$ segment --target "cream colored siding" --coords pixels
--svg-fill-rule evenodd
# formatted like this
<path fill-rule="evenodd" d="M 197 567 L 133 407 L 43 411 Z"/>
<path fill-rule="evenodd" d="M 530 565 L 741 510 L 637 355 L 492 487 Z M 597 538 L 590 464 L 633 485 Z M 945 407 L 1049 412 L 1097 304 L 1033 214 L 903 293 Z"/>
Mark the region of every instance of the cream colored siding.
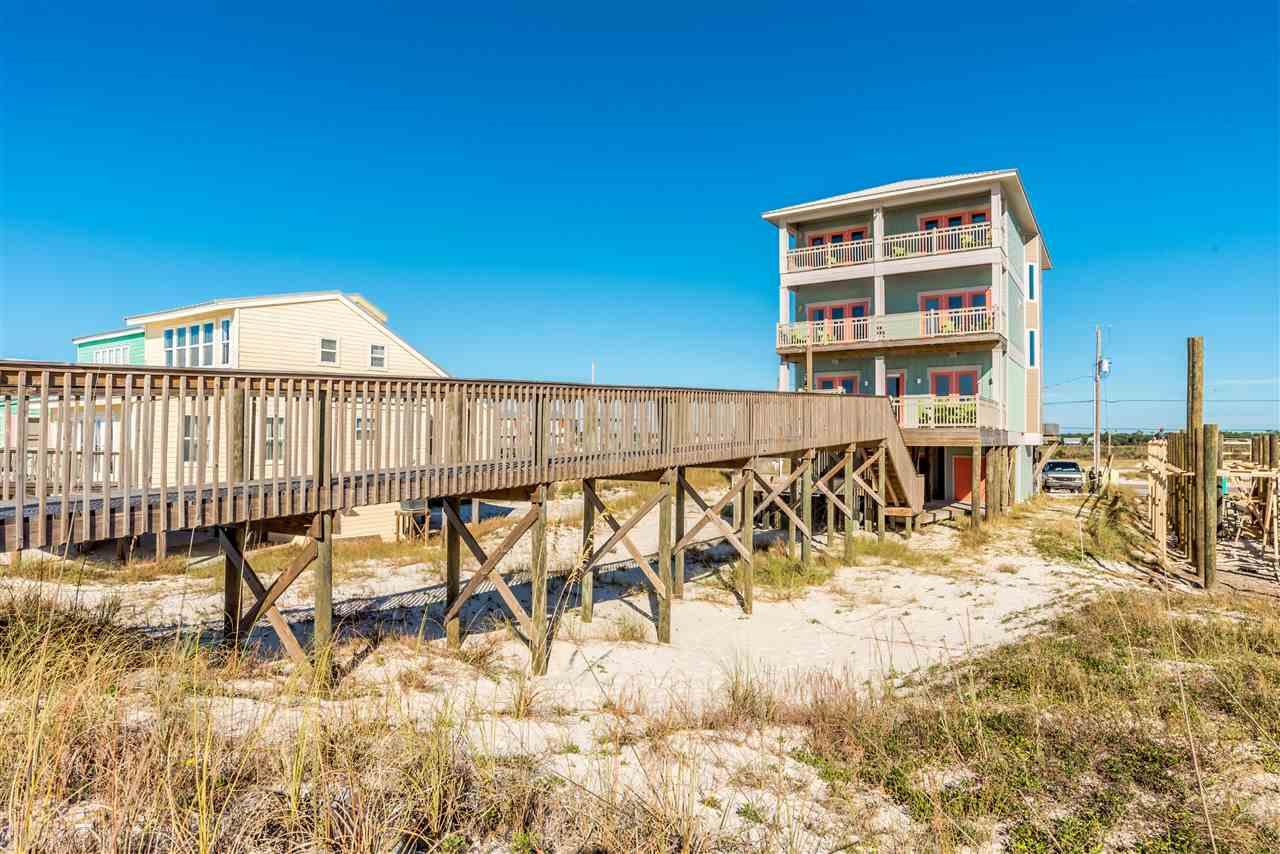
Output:
<path fill-rule="evenodd" d="M 385 327 L 336 298 L 329 300 L 240 308 L 239 313 L 239 368 L 248 370 L 300 371 L 435 376 L 440 375 L 413 352 L 396 341 Z M 338 342 L 338 362 L 334 364 L 320 362 L 320 342 L 322 338 L 336 338 Z M 375 344 L 386 346 L 385 368 L 370 368 L 370 347 Z"/>
<path fill-rule="evenodd" d="M 337 539 L 378 536 L 384 541 L 393 541 L 395 537 L 395 513 L 399 506 L 398 501 L 381 504 L 358 507 L 341 513 L 338 526 Z"/>

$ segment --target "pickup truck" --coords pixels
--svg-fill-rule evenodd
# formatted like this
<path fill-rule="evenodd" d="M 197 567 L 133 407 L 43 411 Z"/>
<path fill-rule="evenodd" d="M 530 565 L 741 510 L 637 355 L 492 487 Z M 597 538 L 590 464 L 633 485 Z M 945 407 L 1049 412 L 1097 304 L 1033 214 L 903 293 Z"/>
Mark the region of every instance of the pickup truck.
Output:
<path fill-rule="evenodd" d="M 1082 494 L 1086 488 L 1086 481 L 1085 474 L 1079 463 L 1068 460 L 1051 460 L 1046 463 L 1041 473 L 1041 487 L 1044 492 L 1051 492 L 1055 490 L 1065 490 Z"/>

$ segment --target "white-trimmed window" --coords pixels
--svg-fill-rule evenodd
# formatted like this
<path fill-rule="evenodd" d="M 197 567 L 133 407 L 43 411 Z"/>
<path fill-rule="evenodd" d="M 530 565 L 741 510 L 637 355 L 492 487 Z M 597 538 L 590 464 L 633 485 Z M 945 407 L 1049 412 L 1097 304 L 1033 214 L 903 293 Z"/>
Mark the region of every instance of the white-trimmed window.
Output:
<path fill-rule="evenodd" d="M 221 339 L 220 337 L 221 364 L 226 366 L 231 364 L 231 319 L 222 319 L 220 325 Z"/>
<path fill-rule="evenodd" d="M 285 456 L 285 420 L 283 416 L 265 417 L 264 456 L 264 462 L 283 461 Z"/>
<path fill-rule="evenodd" d="M 91 355 L 91 361 L 96 364 L 128 364 L 129 360 L 129 345 L 114 345 L 105 347 L 101 347 L 93 351 Z"/>
<path fill-rule="evenodd" d="M 319 362 L 323 365 L 337 365 L 339 361 L 339 342 L 337 338 L 326 338 L 322 337 L 319 342 Z"/>
<path fill-rule="evenodd" d="M 181 449 L 182 462 L 187 463 L 197 462 L 199 458 L 199 446 L 197 442 L 199 417 L 195 415 L 183 415 L 183 433 Z M 211 443 L 212 425 L 212 418 L 206 418 L 206 435 L 202 438 L 207 452 Z"/>
<path fill-rule="evenodd" d="M 164 364 L 169 367 L 210 367 L 230 364 L 231 320 L 225 319 L 218 322 L 210 321 L 164 329 L 163 334 Z"/>
<path fill-rule="evenodd" d="M 383 369 L 387 367 L 386 346 L 382 344 L 371 344 L 369 354 L 369 367 L 376 369 Z"/>

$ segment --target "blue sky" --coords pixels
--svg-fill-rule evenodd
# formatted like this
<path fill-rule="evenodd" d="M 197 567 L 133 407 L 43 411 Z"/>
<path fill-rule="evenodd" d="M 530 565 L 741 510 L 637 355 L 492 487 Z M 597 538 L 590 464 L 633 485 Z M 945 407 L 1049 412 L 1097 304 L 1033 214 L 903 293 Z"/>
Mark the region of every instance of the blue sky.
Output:
<path fill-rule="evenodd" d="M 201 11 L 202 4 L 51 9 L 5 3 L 0 220 L 0 355 L 70 359 L 70 336 L 118 326 L 123 315 L 218 296 L 329 288 L 361 291 L 387 310 L 397 331 L 456 375 L 586 380 L 594 358 L 601 381 L 770 388 L 775 380 L 776 233 L 758 217 L 765 209 L 902 178 L 1018 166 L 1055 258 L 1046 280 L 1046 400 L 1088 399 L 1093 324 L 1102 323 L 1115 369 L 1105 388 L 1113 427 L 1176 426 L 1183 410 L 1185 336 L 1206 336 L 1209 418 L 1239 428 L 1280 427 L 1280 315 L 1276 7 L 1270 3 L 1221 5 L 1208 14 L 1142 4 L 905 7 L 899 4 L 563 7 L 552 17 L 506 7 L 344 6 Z M 1092 422 L 1089 404 L 1047 405 L 1045 419 L 1076 427 Z"/>

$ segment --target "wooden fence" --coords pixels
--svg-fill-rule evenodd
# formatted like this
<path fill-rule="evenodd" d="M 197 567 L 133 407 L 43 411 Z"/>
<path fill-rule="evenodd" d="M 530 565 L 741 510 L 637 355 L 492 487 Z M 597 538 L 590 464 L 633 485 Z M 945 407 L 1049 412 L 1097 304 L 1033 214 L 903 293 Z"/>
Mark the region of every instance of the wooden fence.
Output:
<path fill-rule="evenodd" d="M 838 395 L 317 374 L 261 374 L 248 372 L 0 361 L 0 410 L 4 421 L 0 457 L 0 549 L 47 547 L 171 530 L 292 516 L 409 499 L 480 495 L 569 479 L 615 477 L 679 466 L 694 466 L 884 441 L 895 502 L 919 512 L 924 492 L 886 398 Z"/>

